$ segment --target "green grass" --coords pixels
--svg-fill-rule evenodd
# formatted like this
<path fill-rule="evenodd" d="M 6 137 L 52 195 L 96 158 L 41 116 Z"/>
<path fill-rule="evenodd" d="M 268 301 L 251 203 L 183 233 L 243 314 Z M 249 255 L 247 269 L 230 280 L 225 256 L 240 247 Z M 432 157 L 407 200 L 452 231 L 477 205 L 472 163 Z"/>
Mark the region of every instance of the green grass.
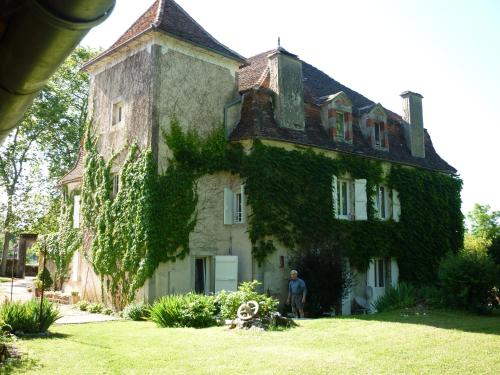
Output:
<path fill-rule="evenodd" d="M 0 283 L 11 282 L 11 278 L 5 277 L 0 277 Z"/>
<path fill-rule="evenodd" d="M 21 363 L 6 371 L 15 374 L 213 374 L 403 374 L 491 374 L 500 374 L 500 317 L 480 317 L 457 312 L 431 311 L 425 315 L 412 313 L 404 314 L 397 312 L 366 316 L 300 321 L 300 327 L 280 332 L 253 332 L 231 331 L 224 327 L 202 329 L 172 328 L 157 328 L 153 323 L 124 321 L 75 325 L 53 326 L 50 331 L 55 334 L 50 338 L 22 339 L 17 344 L 26 353 Z"/>

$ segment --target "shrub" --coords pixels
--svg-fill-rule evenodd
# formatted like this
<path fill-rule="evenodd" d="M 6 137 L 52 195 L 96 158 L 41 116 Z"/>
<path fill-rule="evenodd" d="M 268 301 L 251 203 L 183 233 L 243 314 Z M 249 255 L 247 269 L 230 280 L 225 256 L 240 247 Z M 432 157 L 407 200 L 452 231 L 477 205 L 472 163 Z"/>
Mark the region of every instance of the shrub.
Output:
<path fill-rule="evenodd" d="M 415 292 L 416 298 L 418 303 L 423 305 L 429 308 L 441 308 L 445 307 L 445 304 L 442 290 L 437 287 L 433 285 L 428 285 L 426 286 L 420 286 L 417 288 L 415 288 Z"/>
<path fill-rule="evenodd" d="M 93 313 L 101 313 L 104 308 L 104 306 L 100 303 L 92 303 L 88 305 L 87 310 L 88 312 Z"/>
<path fill-rule="evenodd" d="M 255 281 L 241 283 L 236 292 L 230 292 L 222 291 L 215 296 L 215 303 L 219 316 L 224 319 L 235 319 L 237 315 L 237 311 L 240 305 L 251 300 L 255 301 L 259 303 L 259 316 L 264 319 L 269 319 L 272 313 L 276 311 L 278 304 L 277 300 L 264 294 L 260 294 L 255 291 L 259 283 L 258 281 L 254 280 Z"/>
<path fill-rule="evenodd" d="M 74 305 L 74 306 L 82 311 L 87 311 L 88 308 L 90 304 L 91 303 L 85 300 L 81 300 Z"/>
<path fill-rule="evenodd" d="M 320 316 L 324 313 L 330 313 L 333 308 L 340 308 L 339 303 L 353 285 L 353 280 L 351 272 L 349 272 L 342 258 L 340 253 L 329 248 L 314 249 L 316 250 L 298 252 L 291 258 L 290 263 L 291 268 L 299 270 L 299 277 L 305 280 L 308 289 L 307 298 L 307 312 L 313 316 Z"/>
<path fill-rule="evenodd" d="M 500 265 L 500 235 L 499 235 L 492 240 L 487 250 L 488 255 L 490 256 L 497 265 Z"/>
<path fill-rule="evenodd" d="M 39 287 L 40 289 L 42 285 L 40 282 L 43 282 L 44 289 L 50 289 L 53 284 L 53 281 L 49 271 L 47 268 L 43 268 L 45 269 L 39 271 L 36 278 L 36 279 L 40 281 L 36 284 L 40 286 Z"/>
<path fill-rule="evenodd" d="M 441 262 L 438 275 L 443 291 L 445 300 L 448 306 L 464 309 L 476 312 L 486 312 L 494 307 L 498 305 L 496 284 L 498 280 L 498 268 L 491 258 L 484 254 L 473 252 L 462 251 L 456 254 L 450 254 Z"/>
<path fill-rule="evenodd" d="M 401 282 L 395 287 L 386 289 L 385 294 L 381 296 L 375 301 L 374 306 L 378 312 L 390 311 L 405 308 L 414 307 L 416 304 L 416 294 L 415 290 L 411 285 Z"/>
<path fill-rule="evenodd" d="M 46 332 L 49 327 L 60 317 L 58 308 L 50 302 L 44 299 L 42 306 L 42 316 L 40 322 L 40 302 L 37 300 L 32 300 L 24 302 L 17 301 L 13 302 L 7 302 L 1 305 L 0 306 L 0 317 L 6 324 L 10 326 L 12 332 L 35 333 Z"/>
<path fill-rule="evenodd" d="M 202 328 L 216 325 L 214 297 L 191 293 L 181 295 L 171 295 L 162 297 L 154 303 L 150 310 L 150 319 L 161 327 L 187 327 Z"/>
<path fill-rule="evenodd" d="M 105 308 L 102 310 L 102 314 L 107 315 L 112 315 L 113 311 L 111 308 Z"/>
<path fill-rule="evenodd" d="M 149 305 L 148 305 L 143 302 L 139 302 L 137 303 L 132 303 L 126 306 L 122 312 L 121 315 L 123 318 L 128 319 L 135 321 L 138 321 L 143 320 L 148 318 L 149 314 Z"/>

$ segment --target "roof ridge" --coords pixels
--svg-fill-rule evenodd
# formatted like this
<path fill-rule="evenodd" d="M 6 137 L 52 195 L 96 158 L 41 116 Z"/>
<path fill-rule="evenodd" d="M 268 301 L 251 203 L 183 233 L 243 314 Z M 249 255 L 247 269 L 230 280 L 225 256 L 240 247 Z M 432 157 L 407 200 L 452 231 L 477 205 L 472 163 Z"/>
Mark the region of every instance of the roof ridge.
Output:
<path fill-rule="evenodd" d="M 202 26 L 185 10 L 176 2 L 173 0 L 159 0 L 164 6 L 165 9 L 166 5 L 166 1 L 169 1 L 177 6 L 178 9 L 186 16 L 208 36 L 213 42 L 217 44 L 221 47 L 228 50 L 229 51 L 241 59 L 245 61 L 246 61 L 246 58 L 242 56 L 238 53 L 228 47 L 224 45 L 220 42 L 214 37 Z M 161 16 L 163 17 L 164 11 L 163 9 L 161 12 Z M 161 23 L 161 19 L 160 22 L 158 23 Z"/>
<path fill-rule="evenodd" d="M 152 23 L 156 28 L 160 23 L 164 13 L 165 3 L 166 0 L 157 0 L 154 2 L 158 4 L 158 7 L 156 17 L 153 23 Z"/>

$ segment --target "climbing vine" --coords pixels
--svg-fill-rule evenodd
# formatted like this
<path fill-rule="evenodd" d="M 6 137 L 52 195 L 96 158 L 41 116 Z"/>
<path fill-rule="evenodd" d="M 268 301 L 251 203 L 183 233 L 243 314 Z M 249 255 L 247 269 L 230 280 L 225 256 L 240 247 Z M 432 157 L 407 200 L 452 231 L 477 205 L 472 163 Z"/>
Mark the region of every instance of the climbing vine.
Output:
<path fill-rule="evenodd" d="M 37 244 L 39 251 L 43 250 L 47 257 L 53 262 L 55 267 L 54 284 L 56 290 L 61 288 L 68 271 L 71 260 L 75 252 L 79 250 L 82 244 L 82 237 L 80 231 L 73 226 L 73 201 L 74 195 L 79 193 L 74 191 L 69 195 L 65 192 L 61 207 L 59 222 L 59 230 L 55 233 L 50 233 L 39 237 Z"/>
<path fill-rule="evenodd" d="M 120 187 L 116 197 L 112 196 L 112 168 L 114 157 L 106 163 L 96 149 L 96 140 L 88 131 L 85 144 L 85 166 L 82 195 L 83 224 L 92 234 L 89 259 L 113 297 L 114 306 L 121 307 L 134 298 L 136 292 L 153 273 L 160 263 L 185 257 L 189 252 L 189 235 L 194 230 L 197 219 L 197 182 L 201 176 L 218 172 L 228 172 L 240 175 L 245 182 L 245 191 L 252 214 L 248 218 L 248 229 L 254 256 L 260 263 L 275 250 L 278 242 L 288 248 L 299 252 L 329 249 L 349 258 L 351 264 L 359 270 L 366 270 L 371 258 L 379 256 L 398 257 L 403 279 L 417 282 L 434 278 L 439 260 L 448 252 L 460 249 L 463 233 L 460 199 L 461 182 L 458 177 L 406 167 L 395 167 L 385 176 L 381 162 L 344 154 L 335 158 L 306 149 L 287 150 L 266 145 L 255 139 L 250 150 L 245 151 L 241 144 L 227 143 L 224 127 L 219 127 L 205 138 L 192 129 L 184 133 L 179 123 L 173 120 L 169 133 L 164 134 L 165 141 L 172 153 L 164 173 L 159 175 L 150 150 L 141 150 L 135 145 L 128 146 L 128 156 L 120 171 Z M 373 207 L 374 194 L 367 194 L 367 221 L 336 220 L 332 211 L 332 175 L 347 175 L 354 179 L 366 179 L 366 192 L 374 192 L 377 184 L 384 183 L 399 191 L 402 208 L 401 222 L 377 220 Z"/>

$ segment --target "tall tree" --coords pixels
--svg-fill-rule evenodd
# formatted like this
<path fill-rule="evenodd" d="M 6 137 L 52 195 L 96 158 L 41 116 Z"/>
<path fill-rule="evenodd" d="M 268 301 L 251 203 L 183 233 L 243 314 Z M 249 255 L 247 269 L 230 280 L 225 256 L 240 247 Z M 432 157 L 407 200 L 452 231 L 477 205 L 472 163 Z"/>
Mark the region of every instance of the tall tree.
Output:
<path fill-rule="evenodd" d="M 0 194 L 4 194 L 6 203 L 2 214 L 4 234 L 1 268 L 1 272 L 5 274 L 9 240 L 20 221 L 27 223 L 31 221 L 17 217 L 16 212 L 34 212 L 26 209 L 26 194 L 32 187 L 29 174 L 35 172 L 42 163 L 48 171 L 48 178 L 53 182 L 48 185 L 54 187 L 56 182 L 74 163 L 78 154 L 79 145 L 87 119 L 88 85 L 88 75 L 80 69 L 84 63 L 96 55 L 97 51 L 83 47 L 78 47 L 61 66 L 35 100 L 24 116 L 20 124 L 9 136 L 0 147 Z M 48 201 L 43 208 L 48 212 L 49 218 L 53 217 L 50 208 L 55 203 Z M 51 192 L 44 192 L 53 197 L 57 195 L 53 187 Z M 44 223 L 44 227 L 53 227 L 52 223 Z M 34 188 L 40 190 L 40 185 Z M 38 170 L 40 174 L 43 168 Z"/>
<path fill-rule="evenodd" d="M 469 223 L 469 230 L 472 235 L 483 238 L 488 241 L 492 240 L 496 237 L 500 236 L 500 211 L 491 210 L 490 205 L 483 205 L 476 203 L 472 211 L 467 214 L 467 218 Z"/>

